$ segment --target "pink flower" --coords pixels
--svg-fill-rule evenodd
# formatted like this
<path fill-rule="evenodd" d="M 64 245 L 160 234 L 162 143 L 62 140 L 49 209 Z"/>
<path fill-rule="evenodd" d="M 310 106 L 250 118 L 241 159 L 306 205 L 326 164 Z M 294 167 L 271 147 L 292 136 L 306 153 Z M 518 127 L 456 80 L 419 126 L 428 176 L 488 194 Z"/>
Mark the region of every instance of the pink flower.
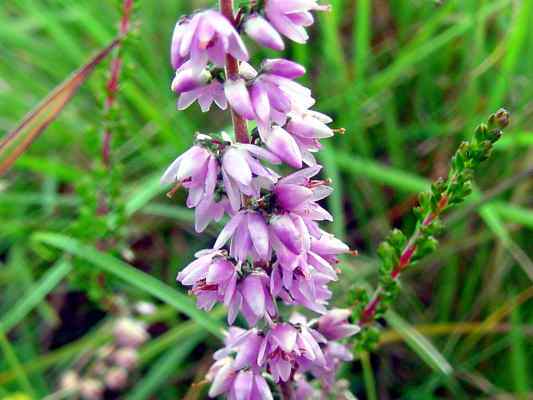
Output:
<path fill-rule="evenodd" d="M 222 156 L 222 176 L 225 190 L 233 210 L 237 211 L 241 208 L 242 202 L 242 195 L 255 197 L 259 197 L 261 188 L 271 185 L 276 182 L 279 176 L 275 172 L 268 168 L 263 166 L 258 160 L 258 158 L 276 164 L 281 162 L 279 158 L 274 154 L 257 146 L 249 144 L 233 144 L 225 149 Z"/>
<path fill-rule="evenodd" d="M 308 35 L 305 28 L 313 24 L 314 20 L 310 11 L 314 10 L 321 11 L 325 11 L 329 10 L 329 6 L 319 5 L 316 0 L 265 0 L 265 12 L 266 16 L 272 25 L 281 33 L 290 39 L 298 43 L 305 43 L 308 39 Z"/>
<path fill-rule="evenodd" d="M 260 371 L 248 370 L 239 370 L 235 368 L 230 357 L 217 361 L 211 368 L 206 376 L 208 380 L 212 382 L 209 392 L 209 397 L 213 398 L 225 394 L 228 400 L 273 400 L 273 396 L 267 383 Z"/>
<path fill-rule="evenodd" d="M 173 35 L 171 49 L 171 59 L 173 67 L 177 69 L 186 61 L 189 60 L 194 71 L 199 72 L 203 70 L 207 65 L 209 61 L 219 67 L 224 67 L 226 54 L 230 54 L 238 60 L 246 61 L 249 57 L 247 50 L 240 36 L 230 22 L 223 15 L 216 11 L 212 10 L 206 10 L 196 14 L 190 19 L 182 20 L 177 24 Z"/>
<path fill-rule="evenodd" d="M 189 190 L 187 201 L 188 208 L 196 208 L 195 212 L 196 216 L 196 229 L 199 233 L 204 230 L 211 220 L 220 220 L 224 213 L 225 205 L 224 201 L 219 203 L 215 201 L 215 191 L 220 170 L 220 166 L 214 154 L 200 145 L 195 145 L 190 149 L 175 160 L 166 170 L 161 179 L 161 184 L 181 183 L 182 186 Z M 199 135 L 200 139 L 206 137 L 205 135 Z"/>
<path fill-rule="evenodd" d="M 298 369 L 299 363 L 303 360 L 321 366 L 325 365 L 325 361 L 324 356 L 319 344 L 323 339 L 311 329 L 301 325 L 295 326 L 290 323 L 279 323 L 274 325 L 271 329 L 265 336 L 261 345 L 258 361 L 261 365 L 266 364 L 275 382 L 287 382 L 295 371 Z"/>
<path fill-rule="evenodd" d="M 279 51 L 283 51 L 285 47 L 281 37 L 277 30 L 265 19 L 258 14 L 254 13 L 247 18 L 244 25 L 244 29 L 247 35 L 259 44 L 268 48 Z"/>
<path fill-rule="evenodd" d="M 199 308 L 208 311 L 218 302 L 224 303 L 228 309 L 228 322 L 232 325 L 240 311 L 251 327 L 267 314 L 272 318 L 278 313 L 269 289 L 269 277 L 261 270 L 248 271 L 249 268 L 241 263 L 235 263 L 221 251 L 215 250 L 206 250 L 197 254 L 198 259 L 190 264 L 178 274 L 177 280 L 185 286 L 191 286 L 190 292 L 197 296 L 197 304 Z"/>
<path fill-rule="evenodd" d="M 351 311 L 347 309 L 334 309 L 319 318 L 317 326 L 317 330 L 329 340 L 339 340 L 354 335 L 360 331 L 360 327 L 349 323 L 348 319 L 351 314 Z"/>

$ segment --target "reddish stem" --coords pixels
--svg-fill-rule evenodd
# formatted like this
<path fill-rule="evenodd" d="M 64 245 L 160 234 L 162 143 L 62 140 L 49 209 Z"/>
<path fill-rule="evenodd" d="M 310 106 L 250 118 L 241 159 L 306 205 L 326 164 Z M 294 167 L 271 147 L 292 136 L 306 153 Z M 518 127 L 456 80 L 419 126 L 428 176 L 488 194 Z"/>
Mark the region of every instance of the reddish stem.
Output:
<path fill-rule="evenodd" d="M 247 125 L 245 119 L 241 117 L 232 109 L 231 112 L 233 125 L 237 142 L 244 143 L 249 143 L 249 139 Z M 233 80 L 239 78 L 239 67 L 238 62 L 232 55 L 226 54 L 226 72 L 227 78 Z M 233 0 L 220 0 L 220 11 L 234 26 L 236 23 L 233 8 Z"/>
<path fill-rule="evenodd" d="M 416 251 L 417 247 L 416 243 L 421 233 L 420 227 L 415 230 L 401 254 L 397 265 L 393 269 L 391 273 L 391 277 L 396 280 L 403 270 L 407 268 L 411 262 L 412 258 Z M 362 313 L 359 322 L 360 325 L 364 325 L 371 322 L 374 318 L 378 306 L 381 300 L 380 294 L 383 288 L 378 286 L 371 301 L 367 304 Z M 422 223 L 422 226 L 428 226 L 441 214 L 448 204 L 449 198 L 444 193 L 439 202 L 435 211 L 427 214 Z"/>
<path fill-rule="evenodd" d="M 120 57 L 120 43 L 117 47 L 116 54 L 111 63 L 110 70 L 110 76 L 106 86 L 106 98 L 104 106 L 104 109 L 106 113 L 112 108 L 115 103 L 119 85 L 120 74 L 122 67 L 122 60 Z M 127 33 L 129 29 L 132 10 L 133 8 L 133 0 L 124 0 L 123 5 L 122 15 L 119 28 L 120 37 L 123 38 Z M 102 146 L 102 158 L 103 162 L 106 167 L 110 166 L 111 129 L 105 128 Z"/>

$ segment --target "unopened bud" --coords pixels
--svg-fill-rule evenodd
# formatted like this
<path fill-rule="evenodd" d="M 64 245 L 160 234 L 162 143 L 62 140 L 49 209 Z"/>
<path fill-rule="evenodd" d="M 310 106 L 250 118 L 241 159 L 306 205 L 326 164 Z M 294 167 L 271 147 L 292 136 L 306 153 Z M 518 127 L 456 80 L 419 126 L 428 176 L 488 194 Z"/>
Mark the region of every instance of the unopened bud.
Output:
<path fill-rule="evenodd" d="M 114 335 L 117 339 L 117 343 L 121 346 L 128 347 L 137 347 L 144 343 L 148 338 L 148 334 L 143 323 L 139 321 L 134 320 L 130 318 L 122 318 L 117 321 L 114 330 Z"/>
<path fill-rule="evenodd" d="M 118 350 L 114 353 L 113 357 L 113 361 L 119 366 L 125 368 L 129 370 L 134 369 L 138 362 L 138 354 L 136 350 L 132 348 L 125 347 Z"/>
<path fill-rule="evenodd" d="M 127 386 L 128 380 L 128 374 L 126 369 L 119 367 L 114 367 L 110 369 L 105 378 L 105 381 L 108 388 L 114 390 L 119 390 L 123 389 Z"/>
<path fill-rule="evenodd" d="M 508 126 L 510 121 L 510 114 L 506 109 L 502 108 L 501 108 L 494 114 L 493 119 L 494 121 L 497 125 L 499 127 L 502 129 Z"/>
<path fill-rule="evenodd" d="M 80 382 L 79 377 L 77 373 L 73 371 L 69 371 L 67 372 L 61 376 L 60 383 L 60 389 L 63 390 L 70 391 L 74 391 L 78 390 Z"/>
<path fill-rule="evenodd" d="M 80 394 L 83 400 L 98 400 L 102 399 L 104 390 L 102 383 L 95 379 L 86 379 L 80 382 Z"/>
<path fill-rule="evenodd" d="M 144 301 L 141 301 L 136 304 L 135 308 L 138 313 L 142 315 L 150 315 L 154 314 L 156 310 L 156 306 L 152 303 Z"/>

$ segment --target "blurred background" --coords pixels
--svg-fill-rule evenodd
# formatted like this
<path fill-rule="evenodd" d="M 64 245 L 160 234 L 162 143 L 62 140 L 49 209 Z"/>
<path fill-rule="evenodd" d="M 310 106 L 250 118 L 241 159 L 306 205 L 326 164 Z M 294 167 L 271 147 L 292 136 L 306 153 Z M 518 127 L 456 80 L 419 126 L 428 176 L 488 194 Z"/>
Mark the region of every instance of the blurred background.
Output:
<path fill-rule="evenodd" d="M 471 137 L 474 127 L 502 105 L 512 113 L 512 124 L 477 178 L 477 188 L 470 201 L 448 214 L 439 250 L 403 274 L 401 294 L 390 318 L 383 322 L 383 334 L 377 350 L 345 366 L 340 375 L 360 399 L 503 398 L 533 398 L 533 235 L 532 184 L 533 150 L 533 0 L 331 0 L 333 12 L 319 15 L 307 46 L 289 45 L 285 55 L 305 65 L 309 73 L 302 82 L 313 89 L 320 110 L 331 115 L 347 132 L 328 141 L 321 155 L 325 176 L 332 178 L 335 192 L 326 204 L 336 221 L 325 228 L 345 239 L 361 255 L 342 260 L 342 278 L 335 286 L 335 305 L 347 306 L 347 292 L 355 285 L 375 285 L 377 268 L 376 248 L 392 226 L 412 230 L 417 193 L 427 188 L 430 180 L 447 175 L 449 160 L 461 140 Z M 157 180 L 168 164 L 191 144 L 194 132 L 229 129 L 228 114 L 216 110 L 203 115 L 197 106 L 178 113 L 169 87 L 173 74 L 169 64 L 169 41 L 177 17 L 215 2 L 169 0 L 139 1 L 133 19 L 136 31 L 125 43 L 122 54 L 125 64 L 115 109 L 103 114 L 109 59 L 102 62 L 56 121 L 52 123 L 0 181 L 0 399 L 70 398 L 63 390 L 76 373 L 98 367 L 114 343 L 113 330 L 125 329 L 133 336 L 136 359 L 126 383 L 104 393 L 106 398 L 145 399 L 199 399 L 207 397 L 203 377 L 221 341 L 210 332 L 225 324 L 221 309 L 205 319 L 175 280 L 176 272 L 192 260 L 194 252 L 212 244 L 216 226 L 201 235 L 194 234 L 192 213 L 185 208 L 183 191 L 169 201 Z M 0 132 L 7 133 L 56 86 L 115 38 L 120 14 L 120 1 L 3 0 L 0 5 Z M 105 168 L 100 158 L 103 128 L 112 129 L 111 168 Z M 257 60 L 273 55 L 249 43 Z"/>

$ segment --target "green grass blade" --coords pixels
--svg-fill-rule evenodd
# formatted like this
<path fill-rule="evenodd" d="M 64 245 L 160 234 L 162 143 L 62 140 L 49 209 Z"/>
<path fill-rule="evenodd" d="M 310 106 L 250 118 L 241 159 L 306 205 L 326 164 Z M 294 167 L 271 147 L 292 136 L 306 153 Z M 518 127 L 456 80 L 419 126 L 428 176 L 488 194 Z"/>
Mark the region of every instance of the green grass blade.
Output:
<path fill-rule="evenodd" d="M 398 315 L 391 311 L 386 314 L 387 322 L 402 336 L 409 347 L 431 368 L 435 371 L 444 375 L 450 376 L 453 372 L 453 368 L 440 352 L 421 334 L 417 331 Z"/>
<path fill-rule="evenodd" d="M 366 351 L 360 354 L 361 363 L 363 370 L 363 377 L 365 385 L 366 397 L 369 400 L 377 400 L 378 398 L 376 390 L 376 384 L 374 376 L 374 372 L 371 364 L 369 355 Z"/>
<path fill-rule="evenodd" d="M 529 391 L 529 372 L 527 359 L 527 355 L 523 330 L 521 323 L 520 306 L 513 309 L 511 316 L 512 327 L 510 336 L 511 342 L 510 360 L 513 372 L 512 374 L 514 383 L 515 391 L 519 399 L 526 399 Z"/>
<path fill-rule="evenodd" d="M 0 331 L 0 347 L 5 357 L 6 362 L 16 375 L 20 388 L 24 390 L 28 394 L 35 396 L 32 386 L 28 377 L 23 369 L 17 356 L 15 351 L 4 333 Z"/>
<path fill-rule="evenodd" d="M 25 318 L 30 311 L 34 308 L 58 285 L 60 281 L 68 275 L 72 268 L 71 264 L 66 261 L 62 260 L 56 264 L 37 282 L 29 289 L 26 295 L 21 297 L 19 301 L 0 319 L 0 333 L 7 333 L 23 319 Z"/>
<path fill-rule="evenodd" d="M 324 165 L 324 172 L 328 178 L 331 178 L 335 185 L 334 190 L 328 199 L 328 205 L 334 218 L 332 225 L 332 232 L 342 240 L 346 237 L 345 225 L 346 227 L 345 217 L 343 207 L 343 194 L 341 182 L 342 182 L 338 169 L 336 161 L 335 152 L 329 143 L 323 146 L 323 150 L 321 154 L 321 160 Z"/>
<path fill-rule="evenodd" d="M 197 309 L 192 299 L 160 281 L 152 276 L 132 267 L 129 265 L 108 254 L 100 252 L 93 247 L 85 245 L 78 241 L 60 234 L 43 232 L 44 233 L 36 233 L 33 237 L 34 240 L 47 244 L 74 255 L 91 263 L 102 270 L 114 275 L 118 278 L 172 306 L 189 317 L 217 337 L 222 338 L 222 325 L 208 314 Z"/>

